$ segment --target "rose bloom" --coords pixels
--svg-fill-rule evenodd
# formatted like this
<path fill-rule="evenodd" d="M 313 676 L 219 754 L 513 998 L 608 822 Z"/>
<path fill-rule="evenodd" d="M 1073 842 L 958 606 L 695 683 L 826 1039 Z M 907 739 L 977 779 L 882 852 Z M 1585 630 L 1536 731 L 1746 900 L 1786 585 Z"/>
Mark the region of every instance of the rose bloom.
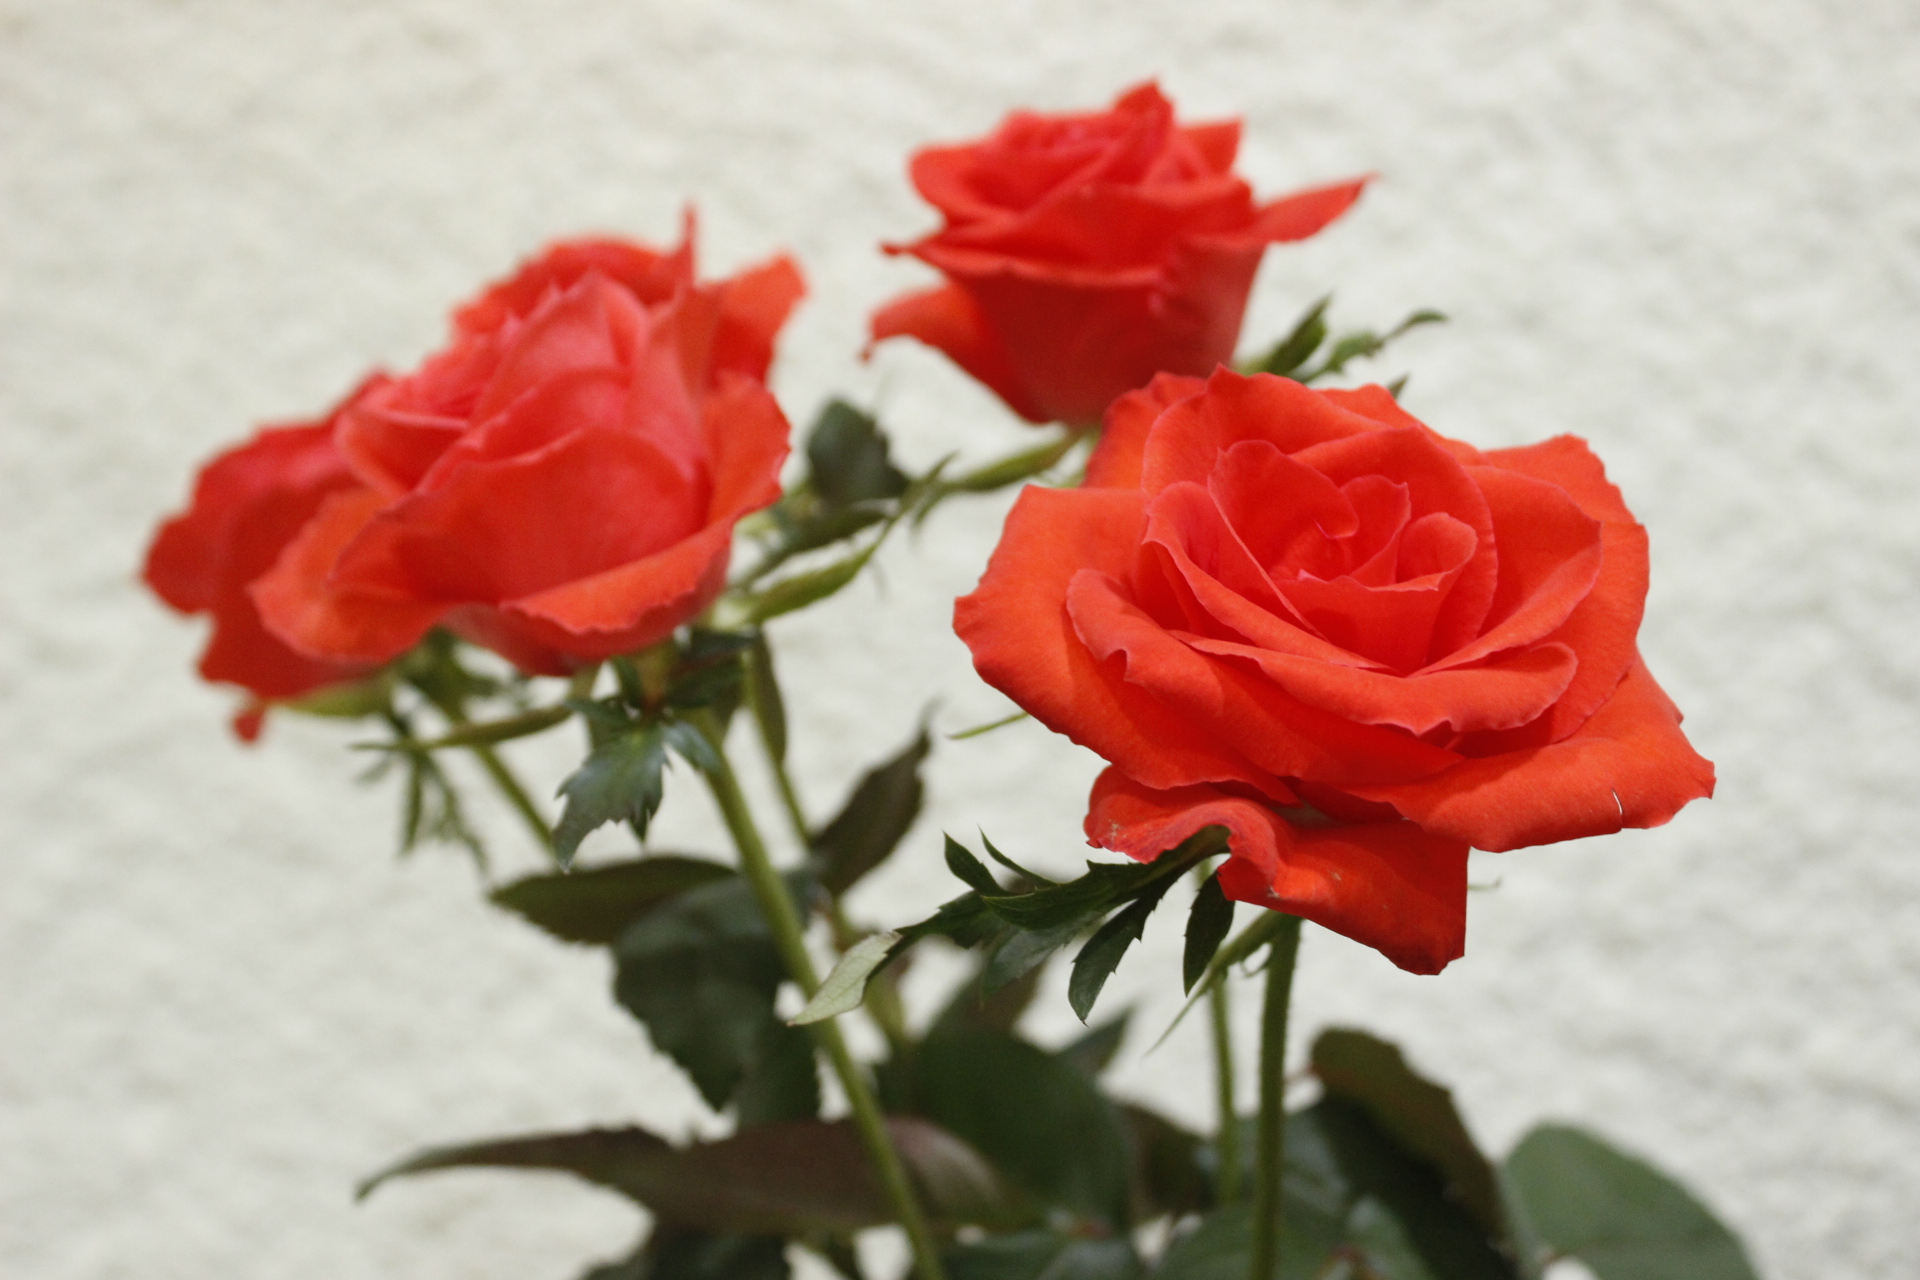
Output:
<path fill-rule="evenodd" d="M 437 624 L 496 651 L 530 674 L 556 674 L 658 641 L 709 605 L 723 588 L 734 522 L 779 496 L 779 469 L 788 451 L 788 423 L 763 384 L 775 334 L 803 290 L 797 270 L 785 258 L 717 285 L 696 284 L 690 241 L 669 255 L 610 240 L 558 245 L 457 313 L 452 343 L 407 377 L 379 381 L 341 413 L 335 440 L 363 486 L 331 497 L 251 590 L 267 627 L 299 651 L 326 659 L 380 662 L 404 652 Z"/>
<path fill-rule="evenodd" d="M 335 414 L 314 422 L 268 427 L 247 442 L 217 456 L 200 471 L 189 511 L 162 524 L 151 546 L 143 572 L 144 581 L 167 603 L 184 614 L 208 613 L 214 629 L 198 665 L 204 679 L 237 685 L 252 695 L 233 723 L 238 734 L 249 741 L 258 736 L 265 702 L 294 698 L 365 675 L 371 668 L 361 663 L 318 660 L 294 651 L 264 628 L 248 590 L 330 495 L 356 488 L 359 484 L 333 442 Z"/>
<path fill-rule="evenodd" d="M 1583 441 L 1566 435 L 1527 447 L 1484 452 L 1432 432 L 1379 387 L 1320 392 L 1268 374 L 1244 378 L 1222 368 L 1210 380 L 1165 376 L 1114 403 L 1082 489 L 1025 489 L 977 590 L 957 603 L 956 626 L 983 677 L 1043 722 L 1110 761 L 1094 786 L 1085 827 L 1090 843 L 1148 861 L 1209 824 L 1227 829 L 1230 857 L 1219 875 L 1228 897 L 1294 913 L 1378 949 L 1406 970 L 1435 973 L 1464 952 L 1467 849 L 1495 851 L 1661 824 L 1713 788 L 1713 769 L 1682 736 L 1679 713 L 1643 665 L 1635 646 L 1648 580 L 1647 537 Z"/>
<path fill-rule="evenodd" d="M 1248 184 L 1232 172 L 1241 132 L 1238 120 L 1181 126 L 1158 87 L 1148 82 L 1125 93 L 1105 112 L 1051 115 L 1017 111 L 983 141 L 922 149 L 910 162 L 913 185 L 946 216 L 942 229 L 914 244 L 887 251 L 912 254 L 944 273 L 947 284 L 898 298 L 874 313 L 873 340 L 906 335 L 937 347 L 1029 421 L 1092 425 L 1117 395 L 1145 385 L 1157 371 L 1204 375 L 1233 354 L 1253 277 L 1268 243 L 1306 239 L 1344 212 L 1358 196 L 1365 181 L 1347 181 L 1256 205 Z"/>

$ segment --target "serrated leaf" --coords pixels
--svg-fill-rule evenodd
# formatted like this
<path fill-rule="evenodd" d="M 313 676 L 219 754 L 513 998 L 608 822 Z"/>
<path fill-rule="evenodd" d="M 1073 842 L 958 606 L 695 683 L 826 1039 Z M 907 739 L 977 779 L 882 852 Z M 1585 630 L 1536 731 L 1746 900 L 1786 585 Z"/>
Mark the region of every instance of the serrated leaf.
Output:
<path fill-rule="evenodd" d="M 588 945 L 611 945 L 627 926 L 658 904 L 695 887 L 733 877 L 736 873 L 721 864 L 701 859 L 668 855 L 657 855 L 562 873 L 528 876 L 495 890 L 488 896 L 495 904 L 518 915 L 563 941 Z"/>
<path fill-rule="evenodd" d="M 1143 935 L 1145 926 L 1170 881 L 1162 881 L 1107 921 L 1089 940 L 1075 957 L 1069 983 L 1069 1004 L 1084 1024 L 1103 987 L 1128 949 Z"/>
<path fill-rule="evenodd" d="M 998 894 L 1003 891 L 991 873 L 979 859 L 948 834 L 945 838 L 944 850 L 946 865 L 951 872 L 971 888 L 983 894 Z"/>
<path fill-rule="evenodd" d="M 785 976 L 784 967 L 747 883 L 737 878 L 690 889 L 643 916 L 620 935 L 614 945 L 616 999 L 645 1024 L 653 1043 L 686 1071 L 710 1106 L 718 1111 L 729 1102 L 760 1048 L 768 1023 L 779 1024 L 774 1011 L 774 996 Z"/>
<path fill-rule="evenodd" d="M 846 951 L 806 1006 L 790 1021 L 796 1026 L 813 1024 L 851 1011 L 861 1005 L 868 979 L 883 964 L 900 938 L 897 932 L 881 932 L 863 938 Z"/>
<path fill-rule="evenodd" d="M 563 866 L 570 863 L 585 835 L 607 822 L 628 821 L 643 836 L 664 795 L 663 771 L 666 761 L 666 741 L 657 724 L 617 734 L 594 748 L 585 761 L 558 789 L 566 804 L 554 832 L 554 854 Z"/>
<path fill-rule="evenodd" d="M 1244 929 L 1216 952 L 1200 982 L 1189 994 L 1186 1002 L 1156 1043 L 1162 1043 L 1181 1022 L 1190 1010 L 1219 983 L 1233 966 L 1249 959 L 1285 928 L 1292 927 L 1289 922 L 1297 918 L 1273 910 L 1264 910 Z"/>
<path fill-rule="evenodd" d="M 1322 1031 L 1311 1049 L 1312 1070 L 1328 1092 L 1358 1103 L 1382 1129 L 1403 1147 L 1431 1163 L 1489 1236 L 1504 1239 L 1506 1232 L 1494 1170 L 1472 1139 L 1447 1089 L 1413 1072 L 1398 1047 L 1365 1033 L 1345 1028 Z"/>
<path fill-rule="evenodd" d="M 1183 958 L 1183 990 L 1189 993 L 1205 973 L 1215 954 L 1231 929 L 1235 903 L 1225 897 L 1217 871 L 1203 882 L 1193 901 L 1186 930 Z"/>
<path fill-rule="evenodd" d="M 718 772 L 722 766 L 719 754 L 711 741 L 691 723 L 676 720 L 665 723 L 662 732 L 667 745 L 702 772 Z"/>
<path fill-rule="evenodd" d="M 1307 362 L 1325 339 L 1328 330 L 1324 317 L 1333 297 L 1328 295 L 1312 305 L 1296 324 L 1292 331 L 1254 364 L 1250 372 L 1263 372 L 1283 376 L 1291 374 Z"/>
<path fill-rule="evenodd" d="M 896 755 L 864 774 L 839 812 L 814 838 L 814 858 L 821 885 L 833 894 L 840 895 L 886 859 L 895 850 L 919 815 L 924 793 L 919 768 L 932 747 L 924 724 L 911 742 Z"/>
<path fill-rule="evenodd" d="M 908 477 L 890 462 L 888 440 L 872 416 L 836 398 L 823 407 L 809 435 L 806 450 L 813 490 L 831 507 L 845 507 L 857 502 L 898 497 L 908 487 Z"/>
<path fill-rule="evenodd" d="M 982 901 L 1010 925 L 1031 930 L 1049 929 L 1072 923 L 1086 923 L 1123 902 L 1149 892 L 1162 893 L 1166 883 L 1206 857 L 1221 851 L 1225 829 L 1210 825 L 1149 863 L 1087 863 L 1087 873 L 1075 880 L 1062 883 L 1050 882 L 1028 893 L 982 894 Z"/>
<path fill-rule="evenodd" d="M 1755 1280 L 1755 1273 L 1738 1238 L 1680 1183 L 1592 1134 L 1570 1126 L 1542 1125 L 1531 1131 L 1504 1162 L 1503 1172 L 1511 1200 L 1532 1235 L 1553 1254 L 1576 1257 L 1601 1280 Z"/>

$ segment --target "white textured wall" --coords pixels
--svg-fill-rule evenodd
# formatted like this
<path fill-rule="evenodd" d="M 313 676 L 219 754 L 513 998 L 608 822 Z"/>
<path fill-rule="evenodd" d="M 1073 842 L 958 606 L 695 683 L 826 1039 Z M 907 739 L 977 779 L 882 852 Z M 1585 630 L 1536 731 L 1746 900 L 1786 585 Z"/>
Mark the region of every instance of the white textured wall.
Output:
<path fill-rule="evenodd" d="M 1545 1115 L 1592 1123 L 1683 1173 L 1746 1234 L 1769 1275 L 1830 1280 L 1910 1274 L 1920 1234 L 1920 857 L 1913 846 L 1920 747 L 1920 390 L 1920 17 L 1902 0 L 1676 0 L 1012 3 L 343 0 L 255 3 L 0 2 L 0 526 L 5 529 L 0 677 L 0 1273 L 10 1277 L 551 1278 L 624 1247 L 635 1219 L 616 1200 L 538 1176 L 445 1175 L 348 1206 L 353 1177 L 418 1143 L 524 1128 L 640 1118 L 677 1129 L 694 1115 L 689 1093 L 606 997 L 604 965 L 486 911 L 456 853 L 392 861 L 393 794 L 352 785 L 343 728 L 281 720 L 251 753 L 226 737 L 224 700 L 188 674 L 202 632 L 165 614 L 132 580 L 150 526 L 183 499 L 194 466 L 259 421 L 318 409 L 377 361 L 404 366 L 437 342 L 446 305 L 551 237 L 596 227 L 659 239 L 697 199 L 717 269 L 792 247 L 815 282 L 776 379 L 796 418 L 836 388 L 878 400 L 908 459 L 1002 451 L 1022 437 L 999 407 L 921 350 L 855 362 L 865 311 L 922 275 L 873 247 L 930 225 L 901 169 L 913 145 L 982 131 L 1011 105 L 1086 106 L 1153 72 L 1188 113 L 1244 113 L 1247 169 L 1262 191 L 1374 169 L 1385 176 L 1353 216 L 1313 243 L 1271 255 L 1247 333 L 1269 339 L 1307 299 L 1337 284 L 1345 318 L 1380 322 L 1429 304 L 1456 319 L 1407 341 L 1385 370 L 1415 369 L 1408 404 L 1447 433 L 1495 445 L 1571 430 L 1592 440 L 1654 537 L 1646 652 L 1721 774 L 1720 794 L 1663 830 L 1477 860 L 1469 955 L 1438 979 L 1413 978 L 1328 933 L 1309 935 L 1297 1022 L 1358 1021 L 1397 1038 L 1456 1088 L 1478 1133 L 1499 1150 Z M 972 584 L 1005 504 L 955 507 L 847 599 L 781 627 L 804 789 L 819 808 L 937 692 L 949 730 L 1001 712 L 946 630 L 946 600 Z M 1091 758 L 1029 724 L 938 752 L 932 817 L 860 907 L 896 923 L 948 893 L 935 833 L 983 824 L 1025 854 L 1068 866 Z M 1124 1069 L 1128 1085 L 1197 1120 L 1206 1113 L 1201 1045 L 1185 1033 Z M 1164 918 L 1115 981 L 1157 1032 L 1171 1008 L 1179 921 Z M 666 814 L 676 843 L 716 844 L 704 799 L 684 788 Z"/>

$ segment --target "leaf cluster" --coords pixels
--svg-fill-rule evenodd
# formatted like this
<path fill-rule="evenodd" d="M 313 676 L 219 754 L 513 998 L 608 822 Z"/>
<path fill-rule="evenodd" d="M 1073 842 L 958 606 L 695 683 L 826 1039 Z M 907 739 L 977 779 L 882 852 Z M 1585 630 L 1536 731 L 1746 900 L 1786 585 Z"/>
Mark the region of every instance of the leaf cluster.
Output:
<path fill-rule="evenodd" d="M 1330 294 L 1313 304 L 1301 317 L 1290 332 L 1263 355 L 1245 363 L 1241 369 L 1247 373 L 1268 373 L 1291 378 L 1308 386 L 1322 379 L 1338 376 L 1355 360 L 1372 358 L 1382 353 L 1393 341 L 1419 326 L 1444 322 L 1447 316 L 1432 309 L 1416 310 L 1383 334 L 1370 329 L 1352 330 L 1334 337 L 1325 317 L 1333 299 Z M 1396 381 L 1391 388 L 1396 395 L 1406 381 L 1404 377 Z"/>

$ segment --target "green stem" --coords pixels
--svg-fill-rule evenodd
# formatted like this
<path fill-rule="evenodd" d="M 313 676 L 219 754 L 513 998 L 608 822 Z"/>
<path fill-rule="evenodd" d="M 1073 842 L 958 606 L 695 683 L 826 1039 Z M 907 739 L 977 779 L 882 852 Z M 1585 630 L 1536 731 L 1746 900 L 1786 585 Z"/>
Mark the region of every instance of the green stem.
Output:
<path fill-rule="evenodd" d="M 1300 919 L 1288 916 L 1289 923 L 1271 941 L 1261 1024 L 1259 1106 L 1249 1280 L 1273 1280 L 1278 1274 L 1282 1230 L 1285 1157 L 1285 1055 L 1290 996 L 1300 936 Z"/>
<path fill-rule="evenodd" d="M 477 744 L 470 748 L 497 788 L 520 816 L 542 848 L 550 852 L 553 848 L 553 831 L 529 794 L 502 758 L 491 745 Z"/>
<path fill-rule="evenodd" d="M 1215 1061 L 1218 1125 L 1216 1141 L 1218 1201 L 1224 1205 L 1240 1200 L 1242 1175 L 1233 1054 L 1229 1015 L 1228 974 L 1222 974 L 1209 993 L 1213 1052 Z"/>
<path fill-rule="evenodd" d="M 848 1099 L 853 1120 L 884 1191 L 908 1237 L 920 1280 L 945 1280 L 937 1245 L 912 1189 L 907 1172 L 889 1136 L 880 1109 L 866 1077 L 850 1053 L 836 1021 L 829 1019 L 809 1027 L 830 1061 Z M 717 765 L 706 777 L 741 857 L 742 867 L 791 977 L 809 1000 L 821 984 L 805 946 L 802 920 L 771 861 L 727 758 L 718 732 L 710 721 L 702 726 L 714 744 Z"/>

